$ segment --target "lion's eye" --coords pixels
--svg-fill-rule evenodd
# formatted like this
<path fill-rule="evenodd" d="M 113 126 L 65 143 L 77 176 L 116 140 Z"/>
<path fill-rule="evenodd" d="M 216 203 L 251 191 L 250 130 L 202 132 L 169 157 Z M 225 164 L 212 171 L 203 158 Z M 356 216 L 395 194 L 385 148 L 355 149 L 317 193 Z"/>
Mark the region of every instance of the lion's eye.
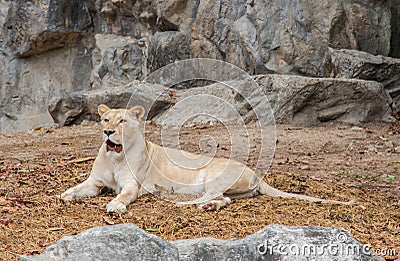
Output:
<path fill-rule="evenodd" d="M 108 120 L 107 118 L 103 120 L 106 124 L 107 123 L 109 122 L 109 118 Z"/>
<path fill-rule="evenodd" d="M 121 123 L 125 123 L 127 121 L 124 119 L 122 119 L 118 122 Z"/>

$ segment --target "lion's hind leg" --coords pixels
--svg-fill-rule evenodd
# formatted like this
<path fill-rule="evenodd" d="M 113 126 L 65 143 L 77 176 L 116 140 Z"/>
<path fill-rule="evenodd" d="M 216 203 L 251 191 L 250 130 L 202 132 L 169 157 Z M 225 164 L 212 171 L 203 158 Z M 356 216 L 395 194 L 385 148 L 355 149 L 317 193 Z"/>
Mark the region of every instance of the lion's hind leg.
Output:
<path fill-rule="evenodd" d="M 225 206 L 231 203 L 231 199 L 228 197 L 223 196 L 219 196 L 219 197 L 213 199 L 209 201 L 198 205 L 199 208 L 208 211 L 216 211 Z"/>

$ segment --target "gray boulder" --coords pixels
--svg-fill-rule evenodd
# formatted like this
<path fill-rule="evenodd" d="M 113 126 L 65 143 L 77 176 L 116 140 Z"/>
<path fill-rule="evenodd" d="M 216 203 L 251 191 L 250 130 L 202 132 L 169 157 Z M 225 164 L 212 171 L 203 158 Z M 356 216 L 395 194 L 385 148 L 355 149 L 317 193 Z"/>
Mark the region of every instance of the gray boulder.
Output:
<path fill-rule="evenodd" d="M 300 227 L 291 227 L 279 225 L 270 225 L 256 233 L 239 240 L 221 240 L 210 238 L 204 238 L 174 241 L 173 244 L 178 248 L 180 260 L 287 260 L 299 261 L 314 260 L 324 260 L 335 261 L 350 260 L 354 261 L 369 260 L 384 260 L 370 253 L 370 246 L 366 245 L 362 245 L 352 238 L 346 230 L 342 229 L 306 226 Z"/>
<path fill-rule="evenodd" d="M 340 50 L 329 48 L 324 66 L 324 76 L 327 77 L 344 78 L 349 79 L 353 78 L 358 79 L 376 81 L 382 83 L 392 98 L 395 106 L 399 109 L 400 107 L 400 59 L 391 58 L 379 55 L 377 56 L 364 52 L 353 50 L 344 49 Z"/>
<path fill-rule="evenodd" d="M 132 224 L 118 225 L 92 228 L 75 236 L 67 236 L 61 239 L 55 244 L 47 248 L 45 252 L 39 256 L 34 257 L 24 256 L 20 256 L 18 260 L 55 260 L 66 260 L 70 261 L 74 260 L 78 261 L 83 260 L 135 260 L 139 261 L 148 260 L 169 260 L 173 261 L 178 260 L 178 251 L 172 244 L 156 236 L 149 234 Z"/>
<path fill-rule="evenodd" d="M 146 118 L 151 119 L 156 115 L 161 113 L 169 107 L 172 101 L 171 97 L 169 94 L 169 88 L 155 84 L 142 83 L 135 81 L 129 84 L 118 87 L 82 92 L 76 92 L 59 99 L 52 99 L 49 107 L 49 111 L 55 123 L 62 125 L 78 124 L 85 119 L 99 121 L 98 108 L 99 104 L 105 104 L 112 108 L 129 108 L 133 106 L 139 105 L 144 107 L 146 112 Z"/>
<path fill-rule="evenodd" d="M 156 84 L 140 83 L 136 81 L 124 86 L 110 89 L 95 90 L 83 93 L 83 98 L 89 112 L 94 120 L 99 120 L 98 111 L 98 105 L 105 104 L 112 108 L 128 108 L 139 105 L 145 107 L 145 119 L 151 119 L 156 115 L 168 109 L 172 101 L 171 97 L 169 94 L 169 88 Z"/>
<path fill-rule="evenodd" d="M 298 76 L 278 75 L 261 75 L 254 78 L 268 98 L 274 111 L 276 123 L 281 123 L 299 125 L 315 125 L 323 122 L 332 121 L 336 121 L 357 124 L 365 122 L 378 121 L 392 121 L 390 104 L 392 103 L 391 99 L 386 92 L 382 84 L 371 81 L 343 79 L 323 78 L 311 78 Z"/>
<path fill-rule="evenodd" d="M 40 256 L 19 256 L 19 260 L 23 261 L 34 260 L 291 260 L 305 260 L 327 260 L 332 261 L 350 260 L 354 261 L 369 260 L 383 260 L 382 258 L 372 255 L 370 245 L 360 245 L 345 229 L 316 227 L 291 227 L 279 225 L 270 225 L 256 233 L 242 239 L 220 240 L 212 238 L 201 238 L 168 242 L 153 235 L 148 234 L 134 225 L 130 224 L 92 228 L 75 236 L 67 236 L 61 239 L 55 244 L 49 247 Z"/>
<path fill-rule="evenodd" d="M 59 97 L 55 97 L 50 100 L 48 110 L 53 119 L 55 124 L 56 123 L 62 126 L 66 126 L 74 124 L 79 124 L 85 119 L 89 119 L 88 114 L 87 107 L 84 101 L 82 92 L 72 92 L 68 96 L 60 98 Z"/>
<path fill-rule="evenodd" d="M 176 99 L 173 106 L 160 115 L 156 116 L 155 123 L 167 127 L 171 127 L 184 125 L 188 126 L 192 125 L 196 125 L 219 121 L 226 122 L 236 121 L 240 115 L 232 105 L 234 104 L 235 92 L 223 84 L 216 83 L 208 86 L 200 87 L 177 91 Z"/>
<path fill-rule="evenodd" d="M 364 122 L 379 121 L 391 121 L 391 99 L 387 94 L 382 84 L 370 81 L 327 78 L 312 78 L 296 76 L 270 74 L 253 76 L 255 83 L 248 80 L 231 81 L 223 83 L 177 91 L 177 99 L 173 107 L 158 116 L 155 123 L 166 126 L 195 125 L 219 120 L 223 122 L 233 121 L 246 123 L 252 121 L 270 122 L 273 114 L 276 123 L 308 126 L 330 121 L 336 121 L 357 124 Z"/>

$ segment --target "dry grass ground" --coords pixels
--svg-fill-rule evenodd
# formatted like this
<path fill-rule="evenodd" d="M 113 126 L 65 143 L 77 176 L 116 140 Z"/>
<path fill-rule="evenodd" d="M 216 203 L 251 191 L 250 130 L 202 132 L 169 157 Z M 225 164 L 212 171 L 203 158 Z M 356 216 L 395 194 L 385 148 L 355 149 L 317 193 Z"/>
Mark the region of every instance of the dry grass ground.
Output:
<path fill-rule="evenodd" d="M 173 204 L 150 195 L 144 196 L 128 206 L 128 212 L 121 214 L 105 214 L 105 206 L 113 197 L 112 193 L 106 192 L 97 197 L 71 202 L 62 202 L 56 196 L 70 187 L 86 179 L 102 140 L 98 126 L 93 124 L 47 130 L 39 129 L 31 132 L 0 135 L 0 260 L 12 260 L 19 254 L 37 254 L 43 252 L 46 247 L 66 235 L 73 235 L 91 227 L 125 223 L 132 223 L 167 240 L 201 237 L 214 237 L 223 239 L 244 237 L 270 224 L 328 226 L 345 228 L 361 243 L 370 244 L 376 249 L 391 249 L 400 252 L 400 124 L 372 124 L 358 128 L 348 125 L 330 124 L 316 127 L 298 128 L 287 126 L 278 126 L 278 140 L 274 161 L 265 179 L 272 185 L 282 190 L 325 198 L 343 200 L 356 199 L 357 203 L 349 206 L 341 205 L 328 205 L 264 196 L 249 199 L 235 200 L 231 205 L 216 212 L 205 212 L 193 206 L 177 207 Z M 181 145 L 185 150 L 199 152 L 198 139 L 205 134 L 218 137 L 218 156 L 228 156 L 229 141 L 222 126 L 198 126 L 181 131 Z M 148 138 L 160 144 L 159 131 L 154 127 L 149 127 Z M 249 164 L 254 165 L 254 158 L 250 158 Z M 250 132 L 256 128 L 249 126 Z"/>

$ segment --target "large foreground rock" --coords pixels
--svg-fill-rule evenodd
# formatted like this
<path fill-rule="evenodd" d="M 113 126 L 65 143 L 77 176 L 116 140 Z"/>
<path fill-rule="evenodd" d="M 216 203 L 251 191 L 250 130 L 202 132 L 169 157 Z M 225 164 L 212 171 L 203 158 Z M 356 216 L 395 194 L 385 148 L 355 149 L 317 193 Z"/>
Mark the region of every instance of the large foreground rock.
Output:
<path fill-rule="evenodd" d="M 87 261 L 92 260 L 136 260 L 140 261 L 145 260 L 169 260 L 173 261 L 178 260 L 178 251 L 172 244 L 156 236 L 149 234 L 132 224 L 109 226 L 93 228 L 86 231 L 75 236 L 67 236 L 58 241 L 55 245 L 49 246 L 42 255 L 35 257 L 25 257 L 21 256 L 18 260 L 74 260 L 78 261 L 83 260 Z"/>
<path fill-rule="evenodd" d="M 270 225 L 256 233 L 240 240 L 221 240 L 210 238 L 205 238 L 182 240 L 171 242 L 178 248 L 180 260 L 277 260 L 328 260 L 335 261 L 350 260 L 354 261 L 363 260 L 384 260 L 380 258 L 372 256 L 369 252 L 369 246 L 360 244 L 348 234 L 347 230 L 334 228 L 312 227 L 292 227 L 277 225 Z"/>
<path fill-rule="evenodd" d="M 67 236 L 58 241 L 55 245 L 48 247 L 44 253 L 37 257 L 20 256 L 18 260 L 127 260 L 240 260 L 326 260 L 335 261 L 350 260 L 354 261 L 369 260 L 384 260 L 370 253 L 370 246 L 359 244 L 345 229 L 315 227 L 290 227 L 278 225 L 271 225 L 266 227 L 258 232 L 243 239 L 220 240 L 212 238 L 204 238 L 184 240 L 169 242 L 150 234 L 131 224 L 119 225 L 93 228 L 74 236 Z"/>

